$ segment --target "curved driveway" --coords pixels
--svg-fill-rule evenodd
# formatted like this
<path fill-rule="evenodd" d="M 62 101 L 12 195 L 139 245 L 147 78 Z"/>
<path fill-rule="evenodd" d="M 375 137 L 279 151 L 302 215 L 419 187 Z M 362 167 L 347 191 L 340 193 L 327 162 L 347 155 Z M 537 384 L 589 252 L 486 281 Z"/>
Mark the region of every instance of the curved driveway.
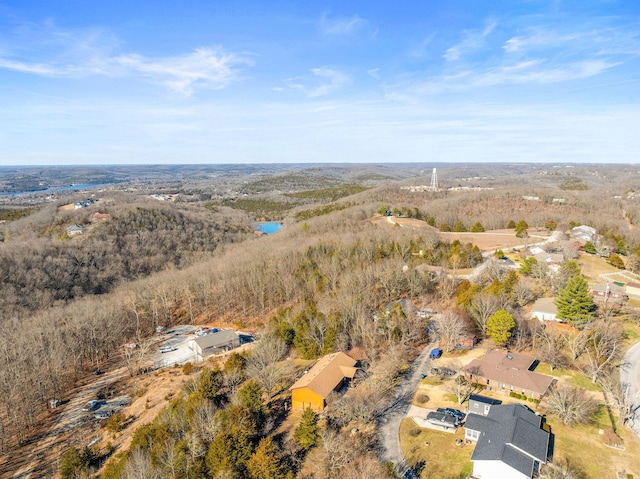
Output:
<path fill-rule="evenodd" d="M 630 427 L 640 436 L 640 341 L 628 350 L 623 359 L 620 369 L 620 380 L 622 388 L 626 395 L 627 399 L 632 405 L 633 415 L 630 420 Z"/>
<path fill-rule="evenodd" d="M 381 444 L 383 449 L 381 457 L 383 462 L 391 461 L 396 465 L 401 477 L 414 477 L 405 461 L 400 445 L 399 434 L 400 423 L 406 416 L 410 406 L 410 400 L 421 379 L 421 374 L 425 374 L 431 369 L 431 362 L 429 356 L 430 350 L 435 347 L 435 343 L 426 346 L 414 361 L 402 381 L 397 388 L 391 404 L 382 414 L 380 421 L 380 432 Z"/>

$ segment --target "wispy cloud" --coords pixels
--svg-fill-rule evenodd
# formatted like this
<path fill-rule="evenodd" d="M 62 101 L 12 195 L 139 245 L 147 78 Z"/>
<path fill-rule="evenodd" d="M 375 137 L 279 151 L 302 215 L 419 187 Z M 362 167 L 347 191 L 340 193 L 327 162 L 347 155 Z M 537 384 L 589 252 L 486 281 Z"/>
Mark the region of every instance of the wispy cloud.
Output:
<path fill-rule="evenodd" d="M 424 82 L 415 84 L 411 89 L 417 92 L 425 94 L 432 94 L 450 91 L 461 91 L 485 87 L 489 87 L 512 84 L 548 84 L 591 77 L 598 75 L 620 64 L 619 62 L 613 62 L 600 59 L 577 61 L 560 65 L 554 65 L 540 59 L 530 60 L 482 70 L 466 70 L 450 75 L 444 75 L 430 79 Z"/>
<path fill-rule="evenodd" d="M 351 80 L 349 76 L 341 71 L 331 67 L 323 66 L 324 67 L 315 68 L 311 70 L 312 77 L 297 78 L 289 80 L 290 86 L 303 92 L 307 97 L 312 98 L 324 96 L 333 92 L 349 84 Z"/>
<path fill-rule="evenodd" d="M 153 80 L 161 83 L 173 90 L 189 96 L 197 89 L 222 89 L 237 79 L 237 66 L 249 63 L 248 60 L 226 52 L 221 49 L 200 48 L 188 54 L 174 57 L 161 58 L 154 60 L 136 54 L 124 55 L 113 58 L 112 61 L 129 71 L 141 74 Z"/>
<path fill-rule="evenodd" d="M 222 89 L 238 79 L 241 67 L 253 64 L 247 56 L 230 53 L 219 47 L 211 48 L 203 47 L 181 55 L 167 57 L 151 58 L 135 53 L 113 53 L 117 42 L 111 41 L 107 47 L 96 32 L 87 33 L 63 31 L 50 25 L 45 25 L 37 29 L 36 39 L 30 44 L 21 46 L 12 50 L 5 47 L 4 54 L 0 56 L 0 69 L 49 77 L 64 77 L 79 78 L 92 75 L 98 75 L 115 77 L 128 76 L 139 76 L 151 82 L 161 84 L 178 93 L 189 96 L 199 89 Z M 36 57 L 47 57 L 40 61 L 34 61 Z"/>
<path fill-rule="evenodd" d="M 353 33 L 361 29 L 367 25 L 367 21 L 358 16 L 357 14 L 350 17 L 331 17 L 326 13 L 322 15 L 319 24 L 319 28 L 322 33 L 326 35 L 345 35 Z"/>
<path fill-rule="evenodd" d="M 498 24 L 494 21 L 489 21 L 483 30 L 467 30 L 463 32 L 463 38 L 461 42 L 447 49 L 443 56 L 448 61 L 455 61 L 465 54 L 483 47 L 486 43 L 486 36 L 487 38 Z"/>

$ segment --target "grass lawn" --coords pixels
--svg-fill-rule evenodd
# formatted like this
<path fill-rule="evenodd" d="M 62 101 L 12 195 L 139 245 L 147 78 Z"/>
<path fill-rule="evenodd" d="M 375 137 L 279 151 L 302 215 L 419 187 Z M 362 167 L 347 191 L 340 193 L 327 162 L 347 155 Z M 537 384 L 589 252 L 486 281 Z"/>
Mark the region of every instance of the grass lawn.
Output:
<path fill-rule="evenodd" d="M 552 432 L 555 436 L 554 462 L 557 463 L 562 460 L 568 458 L 572 464 L 581 468 L 588 478 L 601 478 L 608 477 L 615 478 L 618 471 L 623 471 L 633 474 L 635 478 L 640 477 L 640 441 L 636 435 L 628 429 L 619 429 L 618 434 L 622 437 L 625 450 L 620 450 L 606 446 L 603 441 L 603 435 L 599 434 L 598 425 L 610 424 L 608 418 L 600 416 L 607 413 L 601 410 L 595 419 L 598 424 L 570 427 L 563 425 L 561 421 L 551 415 L 547 415 L 547 420 L 551 425 Z"/>
<path fill-rule="evenodd" d="M 552 370 L 547 363 L 541 362 L 536 368 L 535 372 L 559 378 L 565 378 L 570 380 L 573 384 L 582 388 L 588 391 L 601 392 L 601 389 L 598 384 L 594 384 L 587 376 L 580 372 L 575 370 L 569 370 L 561 368 L 556 368 Z"/>
<path fill-rule="evenodd" d="M 408 463 L 421 472 L 419 478 L 424 479 L 466 479 L 472 471 L 472 465 L 470 458 L 473 451 L 473 445 L 456 446 L 456 439 L 464 439 L 464 429 L 460 427 L 455 434 L 429 429 L 423 429 L 417 426 L 412 419 L 406 417 L 401 424 L 400 431 L 400 439 L 403 452 Z"/>

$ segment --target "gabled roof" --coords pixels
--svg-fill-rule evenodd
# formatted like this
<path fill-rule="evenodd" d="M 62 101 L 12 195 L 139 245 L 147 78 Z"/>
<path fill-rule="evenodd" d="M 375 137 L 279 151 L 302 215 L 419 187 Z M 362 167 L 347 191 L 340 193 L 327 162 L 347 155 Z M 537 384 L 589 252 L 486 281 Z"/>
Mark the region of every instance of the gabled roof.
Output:
<path fill-rule="evenodd" d="M 556 298 L 540 298 L 533 303 L 532 313 L 539 312 L 550 314 L 557 314 L 557 307 L 554 302 Z"/>
<path fill-rule="evenodd" d="M 356 361 L 342 352 L 328 354 L 322 358 L 305 374 L 292 385 L 290 390 L 302 388 L 309 388 L 324 399 L 343 381 L 345 377 L 353 378 L 357 369 L 355 367 Z"/>
<path fill-rule="evenodd" d="M 541 395 L 545 394 L 548 389 L 554 380 L 552 377 L 536 373 L 532 371 L 536 362 L 535 358 L 522 354 L 497 349 L 487 353 L 481 360 L 474 359 L 462 370 L 466 373 L 496 381 L 535 392 Z"/>
<path fill-rule="evenodd" d="M 602 283 L 596 283 L 591 286 L 591 291 L 595 293 L 605 293 L 609 292 L 610 294 L 617 295 L 624 295 L 626 290 L 622 287 L 613 283 L 604 282 Z"/>
<path fill-rule="evenodd" d="M 523 474 L 532 476 L 535 461 L 546 462 L 549 448 L 550 433 L 542 429 L 543 419 L 525 406 L 518 404 L 498 405 L 491 408 L 487 416 L 475 415 L 468 415 L 465 428 L 481 432 L 471 458 L 472 461 L 487 460 L 500 460 Z"/>
<path fill-rule="evenodd" d="M 200 347 L 202 351 L 214 347 L 220 347 L 225 346 L 234 341 L 239 341 L 239 336 L 235 331 L 231 330 L 225 330 L 212 333 L 196 338 L 195 343 Z"/>

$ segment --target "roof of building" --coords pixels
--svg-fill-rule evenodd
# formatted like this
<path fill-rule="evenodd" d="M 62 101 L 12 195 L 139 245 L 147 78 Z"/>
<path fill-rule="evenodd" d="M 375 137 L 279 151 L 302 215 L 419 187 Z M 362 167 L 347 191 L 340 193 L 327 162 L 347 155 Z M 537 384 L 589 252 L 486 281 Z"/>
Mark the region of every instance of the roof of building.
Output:
<path fill-rule="evenodd" d="M 234 341 L 239 341 L 239 336 L 235 331 L 231 330 L 223 330 L 217 332 L 204 335 L 195 339 L 195 342 L 203 351 L 207 349 L 221 347 L 225 346 Z"/>
<path fill-rule="evenodd" d="M 555 298 L 540 298 L 533 303 L 532 313 L 539 312 L 551 314 L 557 314 L 557 307 L 554 303 Z"/>
<path fill-rule="evenodd" d="M 535 358 L 523 354 L 496 349 L 487 353 L 481 360 L 474 359 L 462 370 L 467 373 L 535 392 L 544 395 L 554 380 L 552 377 L 536 373 L 532 371 L 536 363 Z"/>
<path fill-rule="evenodd" d="M 79 224 L 73 224 L 66 228 L 67 231 L 83 231 L 83 226 Z"/>
<path fill-rule="evenodd" d="M 640 288 L 640 284 L 631 282 L 627 283 L 626 282 L 626 287 L 636 288 Z"/>
<path fill-rule="evenodd" d="M 549 447 L 550 433 L 542 429 L 543 418 L 524 406 L 518 404 L 492 406 L 487 416 L 477 415 L 469 415 L 465 424 L 465 428 L 481 432 L 471 458 L 472 461 L 483 460 L 500 460 L 523 474 L 532 476 L 534 469 L 534 461 L 546 462 Z"/>
<path fill-rule="evenodd" d="M 472 401 L 493 405 L 501 404 L 502 401 L 484 396 L 480 395 L 471 394 L 469 397 L 469 401 Z"/>
<path fill-rule="evenodd" d="M 610 294 L 619 295 L 624 295 L 626 290 L 622 287 L 614 283 L 602 282 L 604 283 L 598 283 L 591 286 L 591 291 L 597 293 L 605 293 L 610 292 Z"/>
<path fill-rule="evenodd" d="M 342 382 L 345 377 L 353 378 L 357 369 L 355 368 L 356 360 L 341 352 L 326 355 L 322 358 L 305 374 L 292 385 L 290 390 L 302 388 L 309 388 L 322 397 L 325 398 Z"/>

